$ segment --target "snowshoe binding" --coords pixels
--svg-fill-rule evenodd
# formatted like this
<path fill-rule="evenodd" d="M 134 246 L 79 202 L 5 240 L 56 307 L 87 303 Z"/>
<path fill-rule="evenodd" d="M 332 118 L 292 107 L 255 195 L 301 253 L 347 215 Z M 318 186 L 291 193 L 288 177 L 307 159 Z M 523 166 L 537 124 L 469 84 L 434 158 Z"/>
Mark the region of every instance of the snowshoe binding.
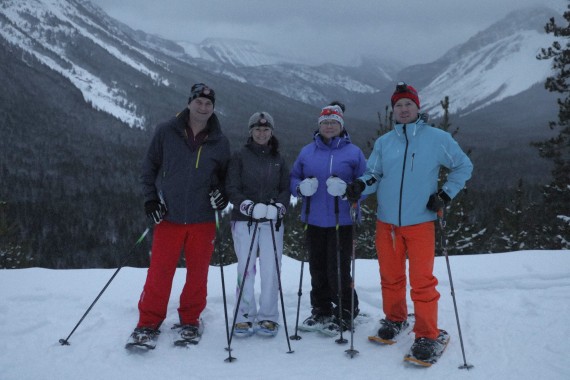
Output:
<path fill-rule="evenodd" d="M 324 314 L 312 314 L 305 319 L 299 327 L 299 330 L 307 332 L 320 331 L 331 323 L 333 319 L 332 316 Z"/>
<path fill-rule="evenodd" d="M 156 343 L 160 330 L 154 328 L 148 327 L 137 327 L 130 336 L 124 348 L 130 349 L 134 348 L 149 349 L 153 349 L 156 347 Z"/>
<path fill-rule="evenodd" d="M 248 337 L 254 334 L 254 330 L 251 322 L 239 322 L 234 325 L 234 328 L 233 335 L 240 338 L 247 337 Z"/>
<path fill-rule="evenodd" d="M 192 324 L 176 324 L 171 328 L 178 331 L 178 335 L 174 342 L 174 346 L 185 347 L 191 345 L 197 345 L 201 338 L 204 328 L 203 324 L 199 321 L 198 325 Z"/>
<path fill-rule="evenodd" d="M 264 320 L 259 322 L 258 322 L 255 328 L 255 333 L 262 336 L 273 337 L 277 335 L 279 329 L 279 325 L 275 322 L 268 320 Z"/>

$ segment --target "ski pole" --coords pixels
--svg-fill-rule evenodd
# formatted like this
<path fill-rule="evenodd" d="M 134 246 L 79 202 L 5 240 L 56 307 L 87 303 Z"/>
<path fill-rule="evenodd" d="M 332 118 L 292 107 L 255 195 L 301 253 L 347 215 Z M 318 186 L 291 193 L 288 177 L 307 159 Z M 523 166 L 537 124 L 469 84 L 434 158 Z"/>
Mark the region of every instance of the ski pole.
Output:
<path fill-rule="evenodd" d="M 356 244 L 356 228 L 358 221 L 358 202 L 354 202 L 351 208 L 352 230 L 352 255 L 351 259 L 352 263 L 352 271 L 351 278 L 352 276 L 351 289 L 351 345 L 350 349 L 344 351 L 352 358 L 360 352 L 354 349 L 354 317 L 355 285 L 355 266 Z"/>
<path fill-rule="evenodd" d="M 225 283 L 223 267 L 224 265 L 224 257 L 223 250 L 219 247 L 218 255 L 220 268 L 223 300 L 225 323 L 227 341 L 228 359 L 230 361 L 234 359 L 231 355 L 230 339 L 228 322 L 227 305 L 226 295 L 225 288 Z M 215 210 L 216 225 L 216 229 L 219 235 L 221 232 L 219 224 L 219 211 Z"/>
<path fill-rule="evenodd" d="M 102 295 L 113 280 L 120 270 L 130 259 L 136 247 L 142 242 L 144 238 L 147 234 L 151 228 L 146 228 L 134 245 L 128 253 L 123 261 L 106 284 L 92 303 L 75 326 L 68 336 L 64 339 L 60 339 L 59 342 L 62 345 L 70 345 L 69 339 L 96 303 Z"/>
<path fill-rule="evenodd" d="M 303 258 L 301 258 L 301 265 L 299 285 L 298 296 L 297 310 L 296 317 L 295 334 L 289 337 L 294 340 L 299 340 L 303 338 L 298 334 L 298 332 L 300 307 L 302 292 L 303 275 L 304 267 L 304 262 L 305 262 Z M 310 207 L 311 197 L 306 197 L 305 220 L 304 230 L 305 236 L 305 247 L 307 251 L 307 238 L 308 220 L 308 216 L 310 211 Z"/>
<path fill-rule="evenodd" d="M 236 305 L 233 318 L 231 332 L 229 337 L 228 346 L 229 355 L 227 359 L 224 360 L 227 362 L 231 362 L 237 358 L 231 357 L 231 351 L 230 347 L 233 336 L 234 331 L 240 304 L 242 296 L 249 265 L 254 245 L 259 222 L 258 220 L 255 220 L 254 229 L 252 236 L 250 247 L 243 274 L 242 278 L 242 282 L 241 282 Z"/>
<path fill-rule="evenodd" d="M 281 306 L 282 310 L 283 320 L 288 347 L 289 351 L 286 353 L 292 353 L 294 352 L 291 348 L 288 332 L 286 317 L 284 302 L 283 297 L 282 285 L 281 281 L 279 260 L 278 255 L 275 236 L 273 220 L 270 219 L 270 223 L 271 233 L 274 251 L 276 269 L 278 282 L 278 287 L 280 295 Z"/>
<path fill-rule="evenodd" d="M 342 315 L 343 311 L 342 304 L 342 286 L 341 277 L 340 242 L 339 219 L 339 197 L 335 195 L 335 203 L 336 233 L 337 267 L 337 283 L 338 289 L 337 293 L 338 299 L 339 317 L 338 315 L 339 321 L 340 338 L 334 341 L 339 344 L 344 344 L 348 342 L 347 340 L 343 338 L 343 328 L 342 324 L 343 320 Z"/>
<path fill-rule="evenodd" d="M 451 293 L 453 301 L 456 319 L 460 341 L 460 342 L 464 363 L 457 368 L 470 370 L 469 369 L 473 368 L 473 365 L 467 364 L 463 341 L 461 330 L 459 317 L 452 277 L 447 249 L 447 236 L 446 229 L 445 212 L 442 208 L 438 213 L 438 217 L 441 230 L 441 247 L 444 253 L 446 261 L 447 267 L 450 283 Z"/>

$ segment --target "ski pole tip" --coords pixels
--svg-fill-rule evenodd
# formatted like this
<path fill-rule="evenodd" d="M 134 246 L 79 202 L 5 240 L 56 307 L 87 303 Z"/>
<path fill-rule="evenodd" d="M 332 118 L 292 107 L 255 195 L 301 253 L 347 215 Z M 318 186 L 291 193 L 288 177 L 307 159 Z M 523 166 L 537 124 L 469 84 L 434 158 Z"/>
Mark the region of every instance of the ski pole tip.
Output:
<path fill-rule="evenodd" d="M 236 360 L 237 360 L 237 358 L 230 356 L 224 360 L 225 362 L 230 363 Z"/>
<path fill-rule="evenodd" d="M 67 341 L 69 340 L 64 339 L 60 339 L 59 342 L 62 345 L 69 345 L 71 344 Z"/>

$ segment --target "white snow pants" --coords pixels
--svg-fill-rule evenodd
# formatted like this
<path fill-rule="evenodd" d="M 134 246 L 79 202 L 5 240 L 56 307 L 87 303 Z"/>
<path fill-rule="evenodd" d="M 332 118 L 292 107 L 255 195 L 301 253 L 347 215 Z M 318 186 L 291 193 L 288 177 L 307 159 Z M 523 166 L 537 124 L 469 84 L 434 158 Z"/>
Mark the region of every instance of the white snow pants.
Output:
<path fill-rule="evenodd" d="M 253 246 L 251 246 L 255 223 L 248 227 L 248 221 L 234 221 L 232 225 L 232 234 L 234 246 L 238 261 L 237 271 L 236 306 L 241 285 L 244 281 L 243 291 L 235 323 L 246 322 L 253 322 L 267 320 L 278 322 L 279 318 L 278 299 L 279 293 L 275 254 L 271 231 L 270 222 L 258 223 Z M 280 225 L 279 231 L 274 231 L 276 250 L 280 271 L 283 246 L 284 225 Z M 257 256 L 259 256 L 260 282 L 259 310 L 256 305 L 255 292 L 255 280 L 257 269 Z M 246 264 L 251 247 L 252 252 L 248 267 L 246 272 Z"/>

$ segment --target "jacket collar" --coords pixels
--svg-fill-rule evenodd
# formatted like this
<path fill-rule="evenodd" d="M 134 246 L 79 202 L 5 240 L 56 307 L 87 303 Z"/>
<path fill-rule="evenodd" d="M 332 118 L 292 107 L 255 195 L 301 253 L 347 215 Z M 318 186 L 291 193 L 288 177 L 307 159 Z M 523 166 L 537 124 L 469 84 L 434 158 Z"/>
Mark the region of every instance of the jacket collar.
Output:
<path fill-rule="evenodd" d="M 326 144 L 322 138 L 318 130 L 314 132 L 313 138 L 315 143 L 319 148 L 326 149 L 338 149 L 346 145 L 351 143 L 350 137 L 347 131 L 344 128 L 339 136 L 332 138 L 330 143 Z"/>
<path fill-rule="evenodd" d="M 426 126 L 423 120 L 419 117 L 418 118 L 415 122 L 411 123 L 403 124 L 395 124 L 394 126 L 394 130 L 398 135 L 399 136 L 403 136 L 403 127 L 406 126 L 406 133 L 408 137 L 417 135 L 415 134 L 419 131 Z"/>

